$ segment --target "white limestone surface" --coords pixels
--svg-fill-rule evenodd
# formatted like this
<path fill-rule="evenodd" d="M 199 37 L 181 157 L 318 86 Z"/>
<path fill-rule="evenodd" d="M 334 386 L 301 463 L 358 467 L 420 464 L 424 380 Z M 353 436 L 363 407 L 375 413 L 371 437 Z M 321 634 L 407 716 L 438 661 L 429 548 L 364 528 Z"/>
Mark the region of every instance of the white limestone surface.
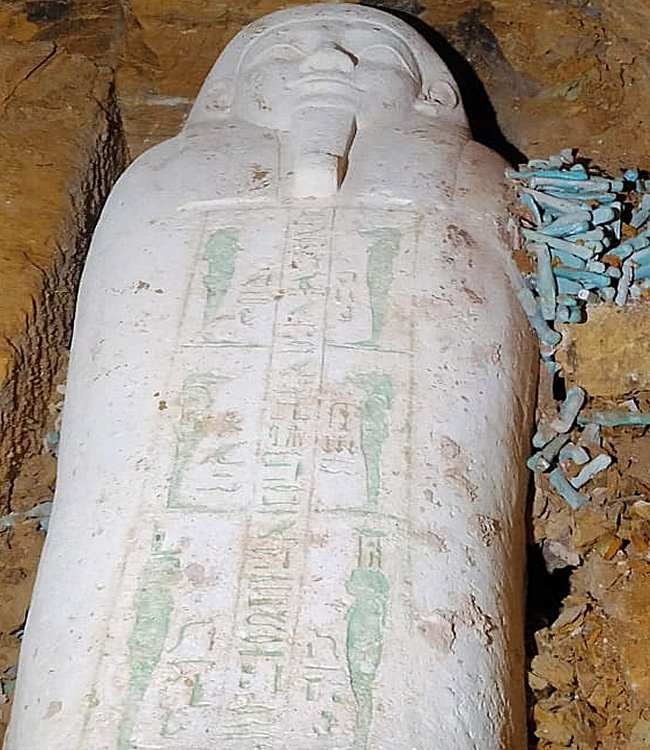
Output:
<path fill-rule="evenodd" d="M 524 469 L 535 377 L 536 344 L 515 296 L 519 281 L 503 229 L 506 213 L 501 159 L 471 141 L 455 83 L 441 61 L 410 27 L 381 11 L 349 5 L 312 5 L 274 13 L 240 32 L 215 63 L 182 134 L 141 156 L 118 181 L 97 228 L 80 291 L 63 425 L 57 495 L 21 654 L 16 699 L 5 750 L 520 750 L 525 746 L 522 615 Z"/>

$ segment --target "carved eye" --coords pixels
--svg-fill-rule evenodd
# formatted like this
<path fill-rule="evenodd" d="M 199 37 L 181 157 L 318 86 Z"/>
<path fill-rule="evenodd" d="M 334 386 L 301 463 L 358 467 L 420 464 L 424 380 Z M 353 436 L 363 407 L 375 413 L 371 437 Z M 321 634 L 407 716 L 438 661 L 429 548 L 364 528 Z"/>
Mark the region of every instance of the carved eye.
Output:
<path fill-rule="evenodd" d="M 378 45 L 367 46 L 362 52 L 360 56 L 363 61 L 375 65 L 395 67 L 396 63 L 409 72 L 415 78 L 415 74 L 411 67 L 399 52 L 393 48 L 386 45 Z"/>
<path fill-rule="evenodd" d="M 249 66 L 264 62 L 276 61 L 285 62 L 291 62 L 298 61 L 305 57 L 305 53 L 300 48 L 292 44 L 286 43 L 278 43 L 264 49 L 254 56 L 248 64 Z"/>

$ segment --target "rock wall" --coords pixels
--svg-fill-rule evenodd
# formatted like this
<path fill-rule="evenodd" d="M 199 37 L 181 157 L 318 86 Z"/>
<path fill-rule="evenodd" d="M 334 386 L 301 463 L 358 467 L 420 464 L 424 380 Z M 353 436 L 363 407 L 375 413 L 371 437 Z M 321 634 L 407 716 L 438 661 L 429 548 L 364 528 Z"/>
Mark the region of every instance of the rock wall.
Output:
<path fill-rule="evenodd" d="M 224 44 L 247 22 L 267 12 L 299 3 L 274 0 L 244 0 L 234 3 L 199 0 L 0 0 L 0 231 L 0 512 L 22 511 L 47 498 L 53 483 L 53 456 L 42 451 L 44 430 L 53 421 L 52 388 L 61 380 L 79 271 L 97 213 L 113 181 L 131 157 L 177 131 L 201 82 Z M 612 172 L 628 166 L 650 167 L 650 141 L 642 136 L 650 117 L 650 96 L 645 85 L 650 73 L 646 36 L 650 10 L 645 0 L 542 0 L 536 3 L 502 0 L 382 0 L 373 4 L 409 14 L 446 60 L 461 83 L 476 137 L 510 158 L 544 156 L 570 146 Z M 638 750 L 649 745 L 650 720 L 642 701 L 649 671 L 638 668 L 639 649 L 649 633 L 642 592 L 649 574 L 642 542 L 639 560 L 603 600 L 584 606 L 598 615 L 599 634 L 580 651 L 555 648 L 561 637 L 548 627 L 530 651 L 572 665 L 564 678 L 533 680 L 538 748 L 602 748 Z M 617 315 L 602 311 L 596 323 L 569 342 L 566 357 L 572 371 L 598 383 L 598 397 L 617 399 L 640 387 L 624 365 L 615 368 L 620 377 L 614 383 L 602 374 L 620 350 L 647 377 L 647 353 L 639 329 L 648 313 L 630 311 L 622 329 Z M 10 697 L 11 673 L 40 543 L 35 521 L 0 531 L 0 591 L 0 682 Z M 555 505 L 552 512 L 538 506 L 534 534 L 540 540 L 569 527 L 579 572 L 571 578 L 572 595 L 603 590 L 626 550 L 620 520 L 612 525 L 604 509 L 596 521 L 622 542 L 603 551 L 592 532 L 594 520 Z M 588 663 L 590 675 L 614 693 L 587 701 L 573 661 Z M 632 494 L 650 490 L 650 478 L 636 447 L 625 454 L 639 477 Z M 633 344 L 611 344 L 622 339 L 628 329 Z M 585 733 L 570 728 L 581 725 L 597 727 Z M 602 638 L 606 638 L 608 659 L 602 659 Z M 589 711 L 605 718 L 599 726 Z"/>
<path fill-rule="evenodd" d="M 111 72 L 80 55 L 72 55 L 49 41 L 30 44 L 5 44 L 0 51 L 0 94 L 2 123 L 0 193 L 2 275 L 0 279 L 0 427 L 0 507 L 6 508 L 24 459 L 35 451 L 41 443 L 40 425 L 60 359 L 68 341 L 78 275 L 95 220 L 110 187 L 126 162 Z"/>

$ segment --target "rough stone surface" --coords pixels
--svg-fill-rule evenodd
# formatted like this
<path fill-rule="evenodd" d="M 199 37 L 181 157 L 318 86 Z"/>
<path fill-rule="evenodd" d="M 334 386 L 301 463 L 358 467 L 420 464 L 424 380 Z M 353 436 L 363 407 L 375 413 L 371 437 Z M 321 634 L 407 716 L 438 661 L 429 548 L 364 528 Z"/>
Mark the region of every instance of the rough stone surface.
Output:
<path fill-rule="evenodd" d="M 83 57 L 71 55 L 49 43 L 5 45 L 0 52 L 0 73 L 2 106 L 0 191 L 3 197 L 0 214 L 2 228 L 0 292 L 0 318 L 3 327 L 0 342 L 0 506 L 6 509 L 21 461 L 41 443 L 37 428 L 44 423 L 43 413 L 61 357 L 68 343 L 77 281 L 93 224 L 109 188 L 125 161 L 110 73 Z"/>
<path fill-rule="evenodd" d="M 420 18 L 435 27 L 473 66 L 487 89 L 503 133 L 510 142 L 529 157 L 545 156 L 567 146 L 576 147 L 603 167 L 615 169 L 626 164 L 648 164 L 649 145 L 639 134 L 650 115 L 650 98 L 642 89 L 649 61 L 643 53 L 642 28 L 647 24 L 648 6 L 641 0 L 624 4 L 584 0 L 547 0 L 541 3 L 518 3 L 514 0 L 460 2 L 426 3 Z"/>
<path fill-rule="evenodd" d="M 531 662 L 529 684 L 536 700 L 533 713 L 539 750 L 574 748 L 578 750 L 642 750 L 648 746 L 648 703 L 650 699 L 650 665 L 647 642 L 650 626 L 647 603 L 650 569 L 647 557 L 650 546 L 650 504 L 646 499 L 650 485 L 648 469 L 648 440 L 638 430 L 610 431 L 605 435 L 607 448 L 618 460 L 591 490 L 592 502 L 574 514 L 542 483 L 535 500 L 534 538 L 542 545 L 548 561 L 558 568 L 579 564 L 571 579 L 569 595 L 564 599 L 558 616 L 535 632 L 536 655 Z"/>
<path fill-rule="evenodd" d="M 605 0 L 544 0 L 538 3 L 522 3 L 517 0 L 420 0 L 383 0 L 376 4 L 415 14 L 440 32 L 431 36 L 447 55 L 464 91 L 472 91 L 466 104 L 478 137 L 508 155 L 544 156 L 564 146 L 580 147 L 585 155 L 608 169 L 637 165 L 646 168 L 650 165 L 650 144 L 643 134 L 650 119 L 647 43 L 650 10 L 644 0 L 616 3 Z M 18 53 L 11 52 L 4 81 L 15 80 L 23 75 L 13 65 L 38 63 L 55 42 L 57 48 L 117 67 L 118 94 L 133 155 L 174 132 L 188 109 L 200 83 L 223 45 L 244 23 L 281 5 L 273 0 L 232 4 L 172 0 L 163 4 L 91 0 L 44 2 L 32 0 L 1 0 L 0 29 L 4 49 L 10 40 L 21 43 Z M 602 681 L 596 701 L 600 715 L 611 722 L 606 741 L 599 738 L 604 730 L 582 743 L 586 749 L 606 747 L 640 750 L 649 744 L 650 716 L 630 709 L 626 683 Z M 28 439 L 33 447 L 40 445 L 48 386 L 21 386 L 18 409 L 11 418 L 24 434 L 14 445 Z M 14 243 L 11 258 L 18 316 L 10 307 L 6 326 L 25 323 L 32 308 L 34 271 Z M 89 81 L 70 72 L 71 86 L 53 92 L 43 76 L 61 68 L 49 64 L 34 72 L 28 81 L 51 92 L 44 116 L 75 102 Z M 8 139 L 2 130 L 3 171 L 26 158 L 24 133 L 14 126 Z M 2 564 L 7 570 L 32 571 L 39 542 L 21 547 L 26 554 L 9 558 L 7 534 L 3 533 Z M 63 141 L 55 126 L 44 121 L 37 146 L 55 166 Z M 20 197 L 29 203 L 34 188 L 58 191 L 57 167 L 40 170 L 38 180 L 25 181 Z M 599 665 L 620 663 L 603 657 L 600 641 L 586 639 L 582 659 L 598 673 Z M 27 236 L 44 232 L 41 208 L 27 213 L 21 225 Z M 535 714 L 557 724 L 567 711 L 559 704 L 544 703 Z M 30 478 L 35 462 L 16 481 L 22 508 L 29 504 Z M 642 604 L 632 604 L 627 612 L 647 641 L 650 631 L 643 625 Z M 567 540 L 559 527 L 566 511 L 557 506 L 551 515 L 560 536 L 557 549 L 566 549 Z M 573 741 L 559 734 L 553 742 L 543 740 L 540 748 L 573 748 Z M 608 643 L 616 650 L 627 629 L 619 626 L 608 631 Z M 83 117 L 77 137 L 88 137 L 98 120 Z M 486 90 L 508 144 L 504 141 L 489 110 Z M 35 486 L 48 487 L 50 467 L 44 466 L 45 480 L 34 478 Z M 630 602 L 643 602 L 642 577 L 638 587 Z M 29 588 L 30 574 L 16 573 L 16 579 Z M 9 656 L 0 667 L 1 675 L 16 659 Z M 42 365 L 32 360 L 31 370 L 35 380 Z M 9 369 L 13 371 L 21 356 L 13 353 Z M 29 43 L 50 43 L 34 52 Z M 30 387 L 41 403 L 30 402 Z M 77 168 L 87 153 L 81 148 Z M 587 521 L 575 516 L 576 528 Z M 606 576 L 601 565 L 593 575 Z M 20 625 L 24 612 L 12 619 Z M 537 586 L 546 589 L 552 584 L 545 581 Z M 0 322 L 3 336 L 10 329 Z M 586 526 L 583 539 L 594 530 Z M 46 378 L 51 369 L 44 359 Z M 14 645 L 16 636 L 6 636 Z"/>
<path fill-rule="evenodd" d="M 591 396 L 614 397 L 650 390 L 650 349 L 647 342 L 650 329 L 650 306 L 644 303 L 636 303 L 625 307 L 607 306 L 591 306 L 588 312 L 588 319 L 584 324 L 575 326 L 563 326 L 563 340 L 557 354 L 557 360 L 562 366 L 571 384 L 580 384 Z"/>

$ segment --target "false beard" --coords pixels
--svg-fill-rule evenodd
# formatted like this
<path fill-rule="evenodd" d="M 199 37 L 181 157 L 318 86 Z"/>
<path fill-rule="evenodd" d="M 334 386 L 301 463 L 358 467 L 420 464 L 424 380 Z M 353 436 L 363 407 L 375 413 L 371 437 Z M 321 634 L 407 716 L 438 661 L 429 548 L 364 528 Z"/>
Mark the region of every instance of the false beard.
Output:
<path fill-rule="evenodd" d="M 348 158 L 351 146 L 356 134 L 356 117 L 352 109 L 314 104 L 297 110 L 291 118 L 291 127 L 288 136 L 291 161 L 289 174 L 290 180 L 290 192 L 293 197 L 303 198 L 312 197 L 322 198 L 335 195 L 339 190 L 348 170 Z"/>

